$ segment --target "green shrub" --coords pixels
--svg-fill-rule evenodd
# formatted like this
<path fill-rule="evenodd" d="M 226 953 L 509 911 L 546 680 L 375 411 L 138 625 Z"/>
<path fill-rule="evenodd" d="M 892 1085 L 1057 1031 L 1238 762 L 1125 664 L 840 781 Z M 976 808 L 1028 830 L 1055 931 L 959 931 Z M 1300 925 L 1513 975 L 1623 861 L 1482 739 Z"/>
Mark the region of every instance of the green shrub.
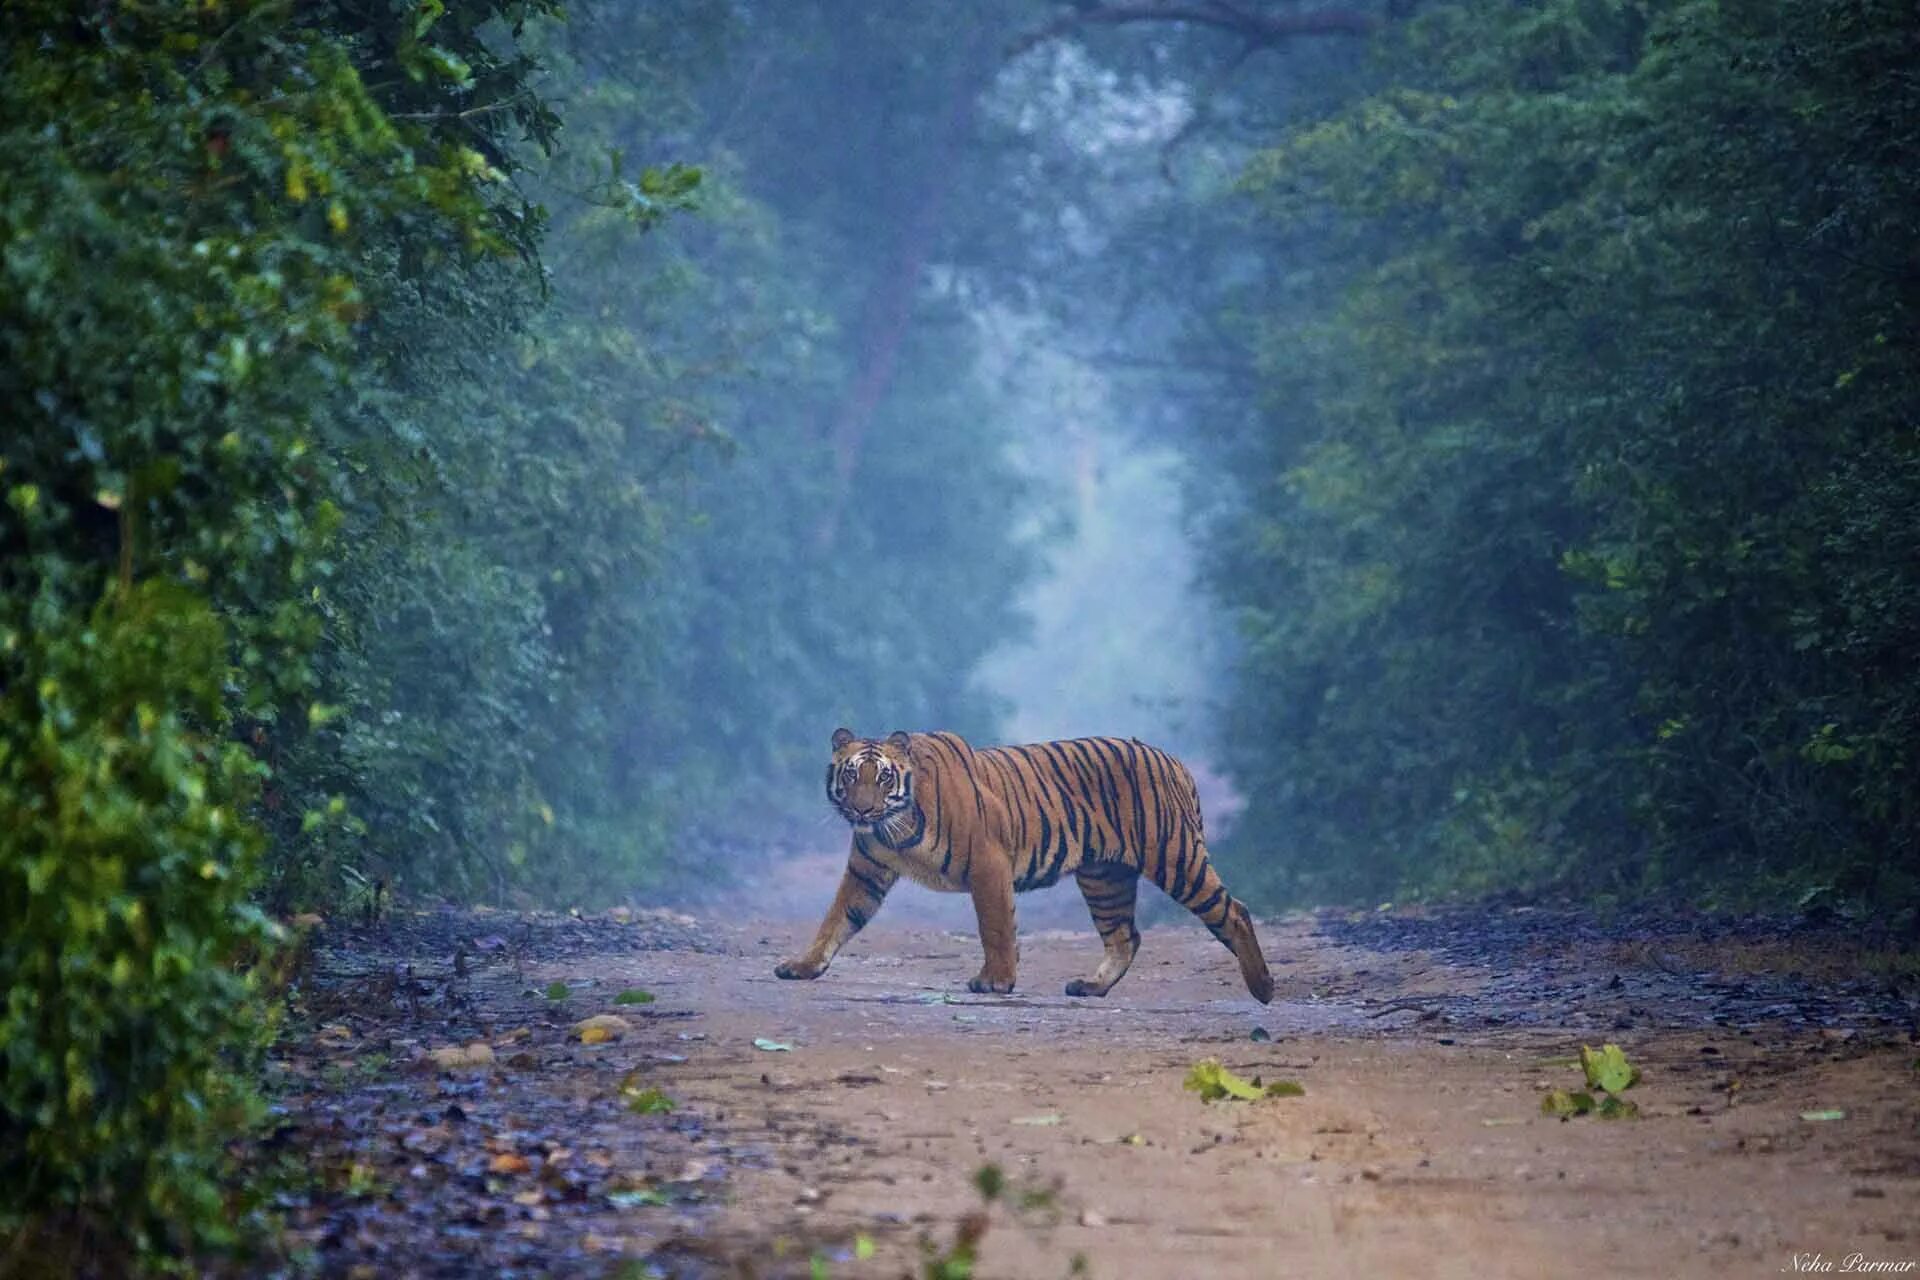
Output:
<path fill-rule="evenodd" d="M 253 828 L 241 818 L 259 770 L 241 747 L 222 738 L 226 631 L 205 603 L 183 588 L 156 581 L 110 595 L 86 617 L 38 609 L 32 633 L 0 633 L 12 681 L 0 696 L 0 973 L 6 977 L 0 1013 L 0 1233 L 23 1232 L 34 1244 L 15 1251 L 49 1274 L 124 1270 L 133 1253 L 157 1260 L 232 1239 L 216 1176 L 221 1141 L 244 1123 L 253 1100 L 238 1073 L 261 1028 L 262 1007 L 237 959 L 268 947 L 273 926 L 246 901 L 259 848 Z"/>

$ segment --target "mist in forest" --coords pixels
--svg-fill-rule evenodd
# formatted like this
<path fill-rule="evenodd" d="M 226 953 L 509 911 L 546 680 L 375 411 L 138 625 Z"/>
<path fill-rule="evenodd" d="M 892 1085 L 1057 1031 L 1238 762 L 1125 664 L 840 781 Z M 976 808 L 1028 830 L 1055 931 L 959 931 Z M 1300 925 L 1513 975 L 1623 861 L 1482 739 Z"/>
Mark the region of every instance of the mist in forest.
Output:
<path fill-rule="evenodd" d="M 180 1274 L 235 1247 L 353 1249 L 377 1215 L 555 1259 L 586 1257 L 561 1231 L 607 1227 L 600 1190 L 673 1165 L 657 1138 L 745 1152 L 692 1111 L 619 1124 L 630 1153 L 548 1174 L 576 1138 L 520 1131 L 606 1093 L 607 1064 L 562 1008 L 616 991 L 640 938 L 765 984 L 776 942 L 829 903 L 849 837 L 822 791 L 833 731 L 952 730 L 981 745 L 1079 735 L 1135 736 L 1176 752 L 1197 777 L 1220 912 L 1250 995 L 1273 995 L 1251 915 L 1494 899 L 1760 917 L 1786 960 L 1845 932 L 1877 991 L 1920 928 L 1920 24 L 1910 0 L 965 0 L 509 0 L 85 5 L 9 0 L 0 30 L 0 975 L 0 1273 Z M 1453 945 L 1421 921 L 1385 912 L 1282 984 L 1292 1004 L 1362 946 Z M 1739 1027 L 1796 1006 L 1731 985 L 1651 975 L 1693 1017 Z M 521 1147 L 556 1197 L 552 1237 L 470 1229 L 547 1210 L 473 1177 Z M 457 1087 L 465 1153 L 394 1145 L 396 1116 L 439 1111 Z M 1536 953 L 1549 912 L 1468 929 L 1472 959 Z M 1512 1003 L 1566 987 L 1559 959 L 1460 1024 L 1542 1029 Z M 1065 888 L 1020 900 L 1021 926 L 1088 929 L 1088 899 Z M 406 1053 L 449 1069 L 516 1024 L 484 1086 L 403 1070 Z M 972 926 L 969 898 L 901 888 L 886 912 Z M 1870 998 L 1793 980 L 1808 1026 Z M 1386 962 L 1342 1017 L 1399 1010 Z M 751 947 L 713 946 L 713 923 L 781 916 Z M 660 1090 L 621 1088 L 624 1111 L 673 1110 Z M 1197 1000 L 1191 1038 L 1217 1038 L 1219 1001 Z"/>
<path fill-rule="evenodd" d="M 847 835 L 818 792 L 832 731 L 953 730 L 980 744 L 1111 733 L 1163 744 L 1193 766 L 1232 881 L 1261 906 L 1516 890 L 1737 901 L 1912 900 L 1915 593 L 1912 114 L 1891 110 L 1911 16 L 1837 0 L 1724 8 L 1367 0 L 1341 6 L 677 0 L 647 5 L 424 7 L 410 20 L 315 14 L 290 44 L 248 26 L 184 68 L 207 87 L 115 117 L 115 90 L 211 39 L 193 15 L 145 15 L 121 44 L 48 25 L 42 43 L 74 77 L 8 86 L 20 132 L 10 178 L 28 256 L 9 265 L 1 691 L 61 687 L 90 706 L 172 706 L 195 786 L 248 851 L 250 891 L 277 910 L 413 896 L 519 904 L 653 898 L 763 880 L 782 859 L 834 857 Z M 91 725 L 92 711 L 19 705 L 12 724 Z M 75 190 L 95 192 L 62 239 L 38 231 Z M 60 120 L 100 110 L 91 151 L 61 142 Z M 139 599 L 105 640 L 102 599 Z M 136 170 L 154 175 L 136 204 L 112 197 Z"/>

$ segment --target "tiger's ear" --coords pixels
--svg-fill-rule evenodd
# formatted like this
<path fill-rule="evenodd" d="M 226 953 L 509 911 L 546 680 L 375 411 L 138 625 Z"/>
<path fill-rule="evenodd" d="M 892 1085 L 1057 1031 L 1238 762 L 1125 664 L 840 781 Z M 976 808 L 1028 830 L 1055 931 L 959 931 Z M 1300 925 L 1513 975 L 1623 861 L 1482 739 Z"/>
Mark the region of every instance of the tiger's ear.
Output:
<path fill-rule="evenodd" d="M 890 745 L 903 751 L 908 750 L 910 745 L 909 735 L 904 731 L 896 730 L 887 737 L 886 742 Z"/>
<path fill-rule="evenodd" d="M 832 736 L 831 743 L 834 750 L 839 750 L 855 740 L 855 735 L 849 728 L 841 727 L 835 730 Z"/>

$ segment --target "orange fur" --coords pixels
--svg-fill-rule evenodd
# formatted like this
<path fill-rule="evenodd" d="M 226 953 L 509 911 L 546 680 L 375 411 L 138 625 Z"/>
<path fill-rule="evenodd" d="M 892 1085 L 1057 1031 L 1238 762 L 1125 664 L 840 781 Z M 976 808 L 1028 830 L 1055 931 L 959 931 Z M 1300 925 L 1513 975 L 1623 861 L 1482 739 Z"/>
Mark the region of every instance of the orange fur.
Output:
<path fill-rule="evenodd" d="M 860 739 L 844 728 L 836 732 L 827 777 L 828 798 L 854 828 L 848 866 L 833 904 L 808 951 L 776 968 L 781 978 L 818 978 L 844 943 L 870 920 L 888 891 L 902 875 L 937 890 L 972 894 L 986 960 L 969 989 L 1002 993 L 1014 989 L 1017 963 L 1014 894 L 1075 876 L 1106 949 L 1096 973 L 1068 985 L 1069 995 L 1105 995 L 1130 966 L 1139 942 L 1134 911 L 1138 882 L 1143 875 L 1193 912 L 1236 957 L 1250 993 L 1269 1002 L 1274 987 L 1248 911 L 1227 893 L 1210 861 L 1192 776 L 1174 756 L 1133 739 L 1091 738 L 975 750 L 954 733 L 894 734 L 885 739 Z"/>

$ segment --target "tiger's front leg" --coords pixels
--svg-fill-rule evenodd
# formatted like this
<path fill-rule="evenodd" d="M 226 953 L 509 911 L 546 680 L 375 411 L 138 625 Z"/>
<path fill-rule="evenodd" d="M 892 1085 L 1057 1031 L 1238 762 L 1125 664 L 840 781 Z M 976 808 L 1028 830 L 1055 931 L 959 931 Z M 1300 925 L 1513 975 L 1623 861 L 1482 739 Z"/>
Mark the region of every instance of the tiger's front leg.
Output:
<path fill-rule="evenodd" d="M 982 969 L 968 984 L 969 990 L 978 993 L 1009 993 L 1014 989 L 1018 954 L 1012 858 L 997 850 L 986 850 L 973 858 L 969 873 L 969 888 L 973 899 L 985 959 Z"/>
<path fill-rule="evenodd" d="M 775 972 L 780 979 L 814 979 L 824 973 L 839 949 L 872 918 L 898 877 L 896 873 L 866 854 L 855 841 L 837 894 L 811 945 L 801 956 L 777 965 Z"/>

